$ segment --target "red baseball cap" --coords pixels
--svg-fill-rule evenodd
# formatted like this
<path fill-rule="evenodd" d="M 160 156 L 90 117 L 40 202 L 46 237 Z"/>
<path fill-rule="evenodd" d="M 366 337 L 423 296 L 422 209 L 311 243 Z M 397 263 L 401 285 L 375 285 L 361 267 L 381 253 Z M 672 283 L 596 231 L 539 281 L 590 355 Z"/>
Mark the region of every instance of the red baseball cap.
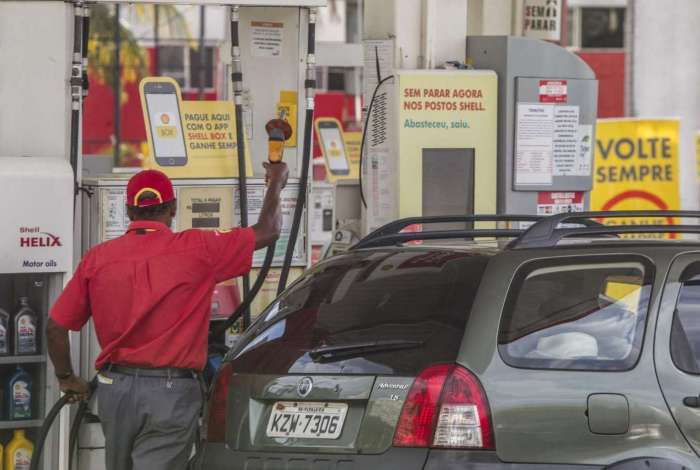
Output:
<path fill-rule="evenodd" d="M 127 187 L 127 204 L 134 207 L 146 207 L 165 203 L 175 199 L 173 187 L 169 178 L 163 172 L 156 170 L 150 169 L 139 172 L 130 178 Z M 138 200 L 146 192 L 152 193 L 156 197 Z"/>

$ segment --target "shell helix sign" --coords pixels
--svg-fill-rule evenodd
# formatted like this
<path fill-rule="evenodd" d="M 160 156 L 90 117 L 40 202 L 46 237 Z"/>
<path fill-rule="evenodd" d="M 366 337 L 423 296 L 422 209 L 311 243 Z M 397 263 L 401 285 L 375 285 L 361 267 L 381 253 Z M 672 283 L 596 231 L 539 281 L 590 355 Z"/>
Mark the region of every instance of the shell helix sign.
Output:
<path fill-rule="evenodd" d="M 679 132 L 680 124 L 677 119 L 606 119 L 597 121 L 596 133 L 594 182 L 591 197 L 591 210 L 611 211 L 616 210 L 680 210 L 679 171 Z M 664 220 L 616 219 L 611 223 L 622 224 L 664 224 L 671 221 Z M 674 233 L 667 237 L 675 238 Z"/>

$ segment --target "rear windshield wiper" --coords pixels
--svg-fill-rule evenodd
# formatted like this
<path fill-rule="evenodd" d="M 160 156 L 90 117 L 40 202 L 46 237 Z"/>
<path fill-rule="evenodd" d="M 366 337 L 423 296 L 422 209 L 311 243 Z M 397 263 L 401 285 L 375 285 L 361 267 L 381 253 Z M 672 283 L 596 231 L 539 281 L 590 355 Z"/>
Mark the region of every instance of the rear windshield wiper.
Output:
<path fill-rule="evenodd" d="M 345 357 L 357 356 L 366 353 L 384 352 L 394 350 L 418 348 L 425 343 L 421 341 L 397 340 L 381 340 L 379 341 L 356 343 L 334 346 L 324 346 L 309 351 L 309 355 L 314 362 L 323 362 Z"/>

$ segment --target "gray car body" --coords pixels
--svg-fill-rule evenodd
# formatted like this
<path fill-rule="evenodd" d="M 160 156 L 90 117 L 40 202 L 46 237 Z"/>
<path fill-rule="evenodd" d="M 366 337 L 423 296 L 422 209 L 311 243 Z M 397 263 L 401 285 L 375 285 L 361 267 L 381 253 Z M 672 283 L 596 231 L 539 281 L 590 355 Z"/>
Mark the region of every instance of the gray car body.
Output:
<path fill-rule="evenodd" d="M 530 249 L 505 249 L 492 256 L 482 278 L 460 348 L 457 362 L 475 374 L 482 383 L 491 409 L 496 445 L 496 452 L 459 450 L 399 449 L 376 444 L 392 432 L 392 420 L 401 410 L 383 410 L 376 414 L 391 417 L 384 421 L 367 422 L 367 416 L 361 416 L 360 438 L 368 442 L 366 452 L 330 453 L 322 448 L 285 446 L 276 447 L 247 445 L 232 450 L 227 444 L 205 443 L 193 463 L 193 468 L 227 469 L 232 468 L 395 468 L 405 470 L 412 468 L 441 469 L 602 469 L 618 465 L 622 468 L 700 468 L 697 451 L 700 445 L 700 411 L 683 406 L 683 397 L 700 394 L 700 377 L 681 372 L 675 367 L 670 354 L 670 327 L 680 286 L 678 276 L 689 263 L 700 262 L 700 245 L 676 242 L 614 241 L 603 244 L 584 241 L 554 248 Z M 498 353 L 497 340 L 504 305 L 515 274 L 525 264 L 535 260 L 600 258 L 610 256 L 647 258 L 655 267 L 653 288 L 640 357 L 635 366 L 625 371 L 576 371 L 525 369 L 509 366 Z M 245 410 L 235 414 L 227 425 L 229 435 L 245 433 L 244 429 L 251 429 L 247 401 L 255 387 L 263 394 L 285 377 L 235 377 L 229 397 Z M 626 429 L 619 429 L 620 420 L 626 418 Z M 244 435 L 242 441 L 252 442 L 251 436 Z M 590 423 L 595 418 L 595 430 Z"/>

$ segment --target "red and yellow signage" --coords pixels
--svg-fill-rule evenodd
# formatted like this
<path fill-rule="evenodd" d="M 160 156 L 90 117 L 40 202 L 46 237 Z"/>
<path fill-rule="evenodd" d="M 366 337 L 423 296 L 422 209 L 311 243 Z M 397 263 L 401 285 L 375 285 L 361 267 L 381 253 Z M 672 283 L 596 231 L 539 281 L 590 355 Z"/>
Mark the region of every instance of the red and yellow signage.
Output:
<path fill-rule="evenodd" d="M 591 195 L 591 210 L 611 211 L 616 210 L 680 210 L 679 173 L 679 121 L 674 119 L 606 119 L 598 121 L 596 128 L 595 167 L 593 189 Z M 619 224 L 664 224 L 676 221 L 663 218 L 657 220 L 645 219 L 615 219 L 605 222 Z"/>

